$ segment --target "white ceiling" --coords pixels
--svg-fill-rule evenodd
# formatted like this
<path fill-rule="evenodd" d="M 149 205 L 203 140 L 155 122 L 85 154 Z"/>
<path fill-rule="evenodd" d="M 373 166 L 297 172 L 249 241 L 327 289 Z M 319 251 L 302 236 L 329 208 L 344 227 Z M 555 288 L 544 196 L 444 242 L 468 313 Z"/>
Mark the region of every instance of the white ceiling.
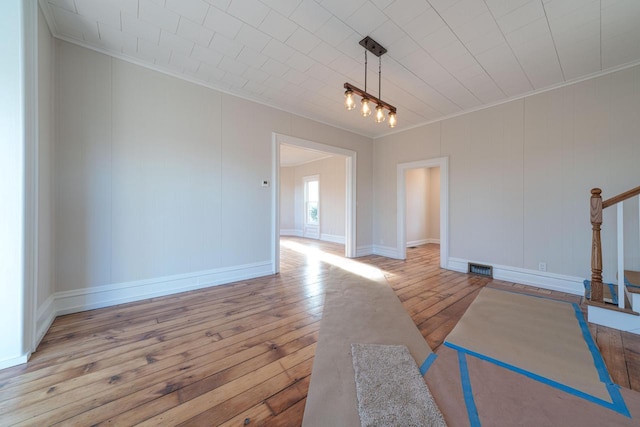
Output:
<path fill-rule="evenodd" d="M 364 88 L 364 49 L 357 43 L 368 34 L 389 50 L 382 58 L 382 99 L 397 107 L 399 130 L 496 103 L 640 61 L 640 0 L 206 0 L 40 0 L 54 36 L 108 53 L 218 89 L 372 137 L 384 135 L 391 131 L 386 124 L 374 124 L 373 116 L 363 119 L 356 110 L 347 112 L 343 106 L 344 81 Z M 377 58 L 369 54 L 368 92 L 377 93 Z"/>

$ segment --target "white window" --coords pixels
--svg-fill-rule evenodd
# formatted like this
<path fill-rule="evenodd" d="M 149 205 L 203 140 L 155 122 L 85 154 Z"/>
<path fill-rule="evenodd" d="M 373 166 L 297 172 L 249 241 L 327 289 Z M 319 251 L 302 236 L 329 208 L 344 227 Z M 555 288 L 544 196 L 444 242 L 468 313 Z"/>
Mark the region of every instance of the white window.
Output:
<path fill-rule="evenodd" d="M 305 211 L 305 225 L 319 225 L 319 175 L 306 177 L 304 179 L 304 189 Z"/>

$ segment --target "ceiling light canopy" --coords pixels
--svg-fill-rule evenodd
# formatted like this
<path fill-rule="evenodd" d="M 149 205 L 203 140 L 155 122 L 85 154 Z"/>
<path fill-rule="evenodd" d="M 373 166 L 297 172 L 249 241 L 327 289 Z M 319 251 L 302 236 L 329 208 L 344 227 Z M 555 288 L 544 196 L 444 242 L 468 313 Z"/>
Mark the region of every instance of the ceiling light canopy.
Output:
<path fill-rule="evenodd" d="M 361 116 L 368 117 L 372 112 L 371 103 L 374 103 L 376 112 L 374 116 L 376 123 L 381 123 L 385 121 L 385 109 L 389 111 L 388 115 L 389 119 L 389 127 L 393 128 L 397 125 L 396 108 L 381 99 L 381 56 L 388 51 L 374 40 L 367 36 L 358 43 L 365 48 L 365 90 L 360 89 L 349 83 L 344 83 L 345 93 L 345 109 L 350 110 L 355 109 L 356 105 L 354 94 L 358 95 L 362 98 L 361 105 Z M 378 97 L 373 96 L 367 92 L 367 74 L 368 68 L 367 55 L 367 51 L 371 52 L 379 58 L 379 73 Z"/>

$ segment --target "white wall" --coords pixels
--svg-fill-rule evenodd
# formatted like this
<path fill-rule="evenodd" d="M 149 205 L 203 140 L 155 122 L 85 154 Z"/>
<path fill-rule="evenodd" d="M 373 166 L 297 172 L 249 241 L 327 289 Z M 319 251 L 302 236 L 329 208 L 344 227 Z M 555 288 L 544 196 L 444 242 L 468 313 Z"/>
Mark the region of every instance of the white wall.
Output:
<path fill-rule="evenodd" d="M 261 180 L 271 178 L 271 148 L 273 131 L 357 151 L 358 244 L 371 244 L 371 206 L 372 148 L 370 139 L 171 77 L 61 41 L 56 41 L 56 68 L 55 231 L 55 286 L 60 300 L 69 300 L 62 312 L 147 296 L 156 293 L 203 286 L 237 278 L 266 274 L 271 271 L 271 189 L 260 186 Z"/>
<path fill-rule="evenodd" d="M 280 229 L 281 235 L 296 235 L 297 233 L 295 221 L 295 167 L 280 167 Z M 302 230 L 299 230 L 301 235 Z"/>
<path fill-rule="evenodd" d="M 52 320 L 51 299 L 54 293 L 53 280 L 53 219 L 52 179 L 53 145 L 55 133 L 53 113 L 54 95 L 54 42 L 42 12 L 38 8 L 38 249 L 38 259 L 36 291 L 37 319 L 38 340 L 47 328 Z"/>
<path fill-rule="evenodd" d="M 0 369 L 9 366 L 26 361 L 24 339 L 25 326 L 23 293 L 25 285 L 23 270 L 25 260 L 23 236 L 25 223 L 24 219 L 25 165 L 25 119 L 24 98 L 25 82 L 23 78 L 24 66 L 24 55 L 22 38 L 25 27 L 22 16 L 22 2 L 18 0 L 3 1 L 0 7 L 0 65 L 0 152 L 0 253 L 0 326 Z"/>
<path fill-rule="evenodd" d="M 429 191 L 430 187 L 429 178 L 429 169 L 426 168 L 408 169 L 405 174 L 406 198 L 406 236 L 407 246 L 413 246 L 426 243 L 429 236 L 428 230 L 429 202 Z"/>
<path fill-rule="evenodd" d="M 428 207 L 429 209 L 427 218 L 428 222 L 428 239 L 433 242 L 439 242 L 440 238 L 440 168 L 438 167 L 428 168 L 429 174 L 429 180 Z"/>
<path fill-rule="evenodd" d="M 378 139 L 374 147 L 374 240 L 376 244 L 392 244 L 396 241 L 395 176 L 397 163 L 447 156 L 450 160 L 449 184 L 450 192 L 450 257 L 535 271 L 539 262 L 546 262 L 549 272 L 570 276 L 574 290 L 579 290 L 578 279 L 590 277 L 591 228 L 589 221 L 589 197 L 591 187 L 602 187 L 606 198 L 640 185 L 640 174 L 637 162 L 640 157 L 640 66 L 594 79 Z M 611 280 L 614 275 L 614 247 L 615 212 L 606 212 L 603 228 L 605 279 Z"/>

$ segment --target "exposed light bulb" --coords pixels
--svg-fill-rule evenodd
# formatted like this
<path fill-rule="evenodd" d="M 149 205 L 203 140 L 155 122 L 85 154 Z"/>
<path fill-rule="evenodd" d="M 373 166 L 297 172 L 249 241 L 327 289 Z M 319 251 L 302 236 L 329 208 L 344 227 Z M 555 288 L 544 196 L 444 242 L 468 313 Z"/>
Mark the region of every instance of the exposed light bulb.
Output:
<path fill-rule="evenodd" d="M 394 128 L 397 124 L 397 121 L 396 114 L 394 111 L 390 111 L 388 115 L 389 117 L 389 126 L 390 128 Z"/>
<path fill-rule="evenodd" d="M 370 102 L 368 98 L 363 98 L 362 100 L 362 104 L 361 113 L 363 117 L 368 117 L 371 113 Z"/>
<path fill-rule="evenodd" d="M 384 107 L 380 104 L 379 103 L 376 107 L 376 111 L 375 120 L 376 123 L 381 123 L 385 121 Z"/>
<path fill-rule="evenodd" d="M 345 108 L 348 110 L 353 110 L 356 106 L 355 100 L 354 99 L 353 92 L 350 88 L 345 91 Z"/>

